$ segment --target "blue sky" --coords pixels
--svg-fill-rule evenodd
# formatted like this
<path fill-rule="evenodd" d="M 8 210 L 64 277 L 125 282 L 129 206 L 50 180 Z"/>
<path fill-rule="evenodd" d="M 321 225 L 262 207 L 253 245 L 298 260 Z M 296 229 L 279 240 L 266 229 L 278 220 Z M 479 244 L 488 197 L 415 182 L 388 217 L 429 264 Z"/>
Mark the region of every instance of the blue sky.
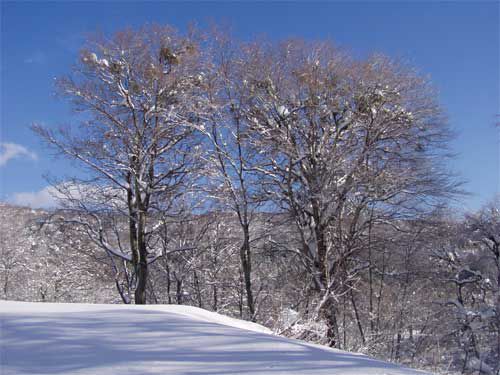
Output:
<path fill-rule="evenodd" d="M 58 127 L 71 120 L 71 114 L 66 103 L 54 98 L 53 78 L 68 72 L 86 35 L 99 30 L 108 33 L 130 26 L 137 27 L 149 22 L 167 23 L 183 30 L 191 20 L 202 26 L 212 21 L 223 22 L 232 26 L 235 36 L 244 39 L 265 35 L 273 39 L 300 37 L 308 39 L 330 39 L 361 57 L 373 52 L 380 52 L 403 59 L 417 67 L 422 74 L 429 75 L 439 92 L 440 102 L 447 112 L 452 129 L 458 134 L 451 147 L 458 156 L 451 165 L 468 183 L 464 187 L 473 194 L 464 199 L 463 208 L 475 209 L 497 194 L 499 183 L 499 134 L 495 124 L 499 111 L 499 2 L 377 2 L 178 2 L 5 2 L 1 4 L 1 102 L 0 199 L 21 203 L 44 204 L 48 198 L 44 175 L 64 176 L 72 174 L 72 165 L 62 160 L 55 160 L 28 128 L 34 122 Z"/>

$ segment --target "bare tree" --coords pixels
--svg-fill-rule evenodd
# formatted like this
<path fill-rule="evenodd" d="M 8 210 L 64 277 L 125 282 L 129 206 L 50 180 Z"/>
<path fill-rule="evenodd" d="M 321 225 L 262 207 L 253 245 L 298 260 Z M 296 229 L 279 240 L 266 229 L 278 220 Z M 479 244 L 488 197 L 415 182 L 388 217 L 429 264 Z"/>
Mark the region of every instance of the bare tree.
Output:
<path fill-rule="evenodd" d="M 474 351 L 476 363 L 468 364 L 473 369 L 482 371 L 487 374 L 497 374 L 500 370 L 500 202 L 498 198 L 485 206 L 476 213 L 466 216 L 465 225 L 467 237 L 470 242 L 466 246 L 466 257 L 457 257 L 453 259 L 454 270 L 456 274 L 453 280 L 457 286 L 458 294 L 455 307 L 466 316 L 464 320 L 471 320 L 470 327 L 473 336 L 473 330 L 486 345 L 481 346 L 481 342 L 474 342 Z M 469 291 L 471 300 L 467 301 L 463 294 L 467 293 L 467 286 L 473 285 Z M 467 306 L 468 302 L 472 306 Z"/>
<path fill-rule="evenodd" d="M 65 210 L 75 214 L 71 222 L 84 228 L 93 241 L 112 257 L 132 265 L 135 304 L 145 304 L 148 275 L 148 265 L 161 255 L 153 245 L 156 228 L 155 212 L 175 210 L 177 201 L 188 189 L 187 179 L 193 177 L 197 155 L 197 129 L 203 126 L 205 106 L 203 62 L 196 33 L 192 32 L 185 36 L 168 27 L 151 26 L 136 31 L 128 30 L 117 33 L 112 39 L 98 38 L 91 40 L 81 52 L 81 58 L 71 75 L 58 80 L 60 94 L 72 102 L 78 114 L 79 126 L 73 133 L 67 126 L 56 132 L 41 126 L 34 126 L 35 131 L 53 148 L 66 157 L 74 160 L 84 167 L 84 172 L 69 184 L 56 185 L 60 197 L 65 199 Z M 110 231 L 105 230 L 102 213 L 111 213 L 123 216 L 127 223 L 128 238 L 124 243 Z"/>
<path fill-rule="evenodd" d="M 239 102 L 243 99 L 239 84 L 241 79 L 241 67 L 237 58 L 238 52 L 236 47 L 230 40 L 216 31 L 213 35 L 216 66 L 208 93 L 209 97 L 217 111 L 213 113 L 209 128 L 205 129 L 208 142 L 205 156 L 210 196 L 215 199 L 221 208 L 235 213 L 241 230 L 241 242 L 239 253 L 245 288 L 246 303 L 250 320 L 256 320 L 256 302 L 252 282 L 252 243 L 263 234 L 256 230 L 264 226 L 253 226 L 255 218 L 264 201 L 260 188 L 259 177 L 256 173 L 256 167 L 261 159 L 250 141 L 248 124 L 244 121 Z"/>
<path fill-rule="evenodd" d="M 316 309 L 318 316 L 325 321 L 330 345 L 337 346 L 339 329 L 337 318 L 339 298 L 349 291 L 350 285 L 366 264 L 359 263 L 357 255 L 365 249 L 361 242 L 373 217 L 370 213 L 374 206 L 379 221 L 410 217 L 435 205 L 443 197 L 454 191 L 454 186 L 440 166 L 439 158 L 448 138 L 448 132 L 439 108 L 427 83 L 408 69 L 379 55 L 358 63 L 326 43 L 312 44 L 290 41 L 278 45 L 253 44 L 245 47 L 241 64 L 244 73 L 239 84 L 245 96 L 238 104 L 245 122 L 251 129 L 253 146 L 268 157 L 267 163 L 256 168 L 266 182 L 268 196 L 293 217 L 301 239 L 301 246 L 296 250 L 302 255 L 320 298 Z"/>

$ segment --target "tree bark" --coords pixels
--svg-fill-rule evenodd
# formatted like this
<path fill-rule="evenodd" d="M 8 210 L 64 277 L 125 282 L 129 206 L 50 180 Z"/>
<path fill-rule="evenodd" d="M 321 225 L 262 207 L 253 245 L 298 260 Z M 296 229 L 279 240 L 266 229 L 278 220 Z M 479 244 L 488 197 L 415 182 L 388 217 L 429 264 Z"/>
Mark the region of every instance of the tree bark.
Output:
<path fill-rule="evenodd" d="M 137 239 L 139 260 L 137 266 L 137 284 L 135 292 L 135 304 L 147 304 L 146 293 L 148 274 L 147 251 L 147 247 L 145 241 L 144 235 L 145 231 L 145 215 L 142 211 L 138 214 L 139 218 L 137 228 Z"/>
<path fill-rule="evenodd" d="M 320 313 L 320 317 L 324 320 L 327 327 L 327 333 L 326 331 L 327 341 L 327 345 L 331 347 L 338 347 L 339 343 L 338 341 L 339 335 L 339 328 L 337 318 L 337 313 L 335 305 L 332 297 L 327 297 L 327 301 L 322 305 Z"/>
<path fill-rule="evenodd" d="M 250 244 L 249 225 L 243 225 L 242 228 L 243 228 L 244 240 L 242 245 L 240 249 L 240 256 L 243 272 L 245 288 L 247 304 L 248 309 L 251 321 L 255 320 L 255 310 L 254 299 L 252 290 L 251 273 L 251 253 Z"/>

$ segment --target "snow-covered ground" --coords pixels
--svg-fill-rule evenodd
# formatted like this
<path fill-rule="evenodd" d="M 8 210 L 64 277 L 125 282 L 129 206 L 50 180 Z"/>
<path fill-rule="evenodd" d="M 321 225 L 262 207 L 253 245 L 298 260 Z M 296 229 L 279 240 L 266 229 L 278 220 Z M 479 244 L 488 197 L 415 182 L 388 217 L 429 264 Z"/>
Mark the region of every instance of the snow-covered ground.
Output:
<path fill-rule="evenodd" d="M 172 305 L 138 306 L 31 303 L 0 301 L 0 374 L 81 374 L 98 375 L 117 374 L 121 375 L 174 374 L 312 374 L 345 375 L 415 375 L 424 373 L 403 368 L 362 355 L 335 350 L 299 341 L 271 335 L 268 329 L 259 325 L 234 319 L 193 307 Z"/>

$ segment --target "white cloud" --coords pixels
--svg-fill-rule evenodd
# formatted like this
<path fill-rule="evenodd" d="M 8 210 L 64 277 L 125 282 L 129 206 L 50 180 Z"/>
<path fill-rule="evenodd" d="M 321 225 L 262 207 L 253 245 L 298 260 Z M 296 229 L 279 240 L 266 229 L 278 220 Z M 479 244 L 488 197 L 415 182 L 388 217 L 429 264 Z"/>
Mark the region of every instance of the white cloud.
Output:
<path fill-rule="evenodd" d="M 57 206 L 57 198 L 58 193 L 56 189 L 52 186 L 48 186 L 37 192 L 21 192 L 13 194 L 11 199 L 12 203 L 22 206 L 28 206 L 34 208 L 52 208 Z"/>
<path fill-rule="evenodd" d="M 27 148 L 21 145 L 14 143 L 0 143 L 0 167 L 6 165 L 8 161 L 15 158 L 24 157 L 34 160 L 37 160 L 38 158 L 37 154 L 28 150 Z"/>
<path fill-rule="evenodd" d="M 90 205 L 105 206 L 109 208 L 115 208 L 125 209 L 126 196 L 123 190 L 118 189 L 111 187 L 99 187 L 95 185 L 87 185 L 70 182 L 64 182 L 55 186 L 47 186 L 38 191 L 32 192 L 23 192 L 13 193 L 8 200 L 13 204 L 35 208 L 42 208 L 47 209 L 60 207 L 60 201 L 70 199 L 80 200 Z"/>

